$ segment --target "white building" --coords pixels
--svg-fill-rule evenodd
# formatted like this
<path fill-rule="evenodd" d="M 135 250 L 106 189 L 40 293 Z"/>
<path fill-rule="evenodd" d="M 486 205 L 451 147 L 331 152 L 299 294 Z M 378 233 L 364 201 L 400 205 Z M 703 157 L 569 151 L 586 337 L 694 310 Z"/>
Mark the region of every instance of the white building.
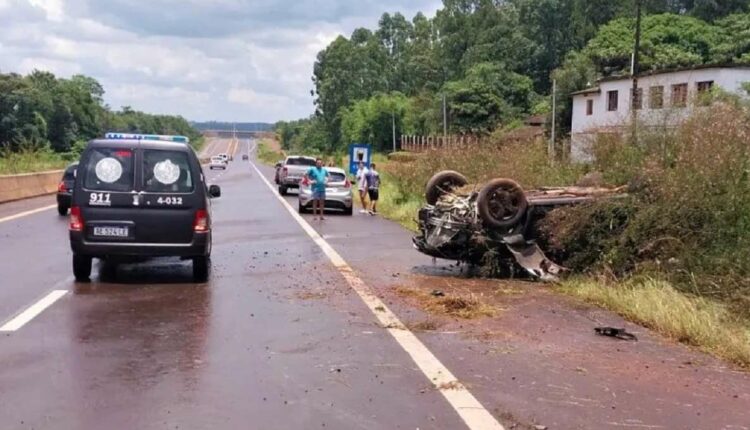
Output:
<path fill-rule="evenodd" d="M 750 66 L 713 66 L 687 69 L 647 73 L 638 77 L 638 94 L 636 99 L 637 119 L 639 127 L 674 127 L 686 118 L 694 107 L 700 104 L 700 94 L 716 87 L 732 93 L 742 93 L 742 84 L 750 81 Z M 587 161 L 591 159 L 590 148 L 597 135 L 604 133 L 626 133 L 633 119 L 631 108 L 632 78 L 628 76 L 606 78 L 599 81 L 595 87 L 573 93 L 573 106 L 571 132 L 571 158 L 576 161 Z"/>

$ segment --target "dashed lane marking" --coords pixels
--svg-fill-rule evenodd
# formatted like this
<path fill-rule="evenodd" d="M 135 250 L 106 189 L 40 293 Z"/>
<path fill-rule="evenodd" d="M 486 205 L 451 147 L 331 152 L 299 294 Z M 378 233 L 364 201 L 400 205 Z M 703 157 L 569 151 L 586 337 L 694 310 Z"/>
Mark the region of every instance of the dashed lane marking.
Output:
<path fill-rule="evenodd" d="M 69 292 L 68 290 L 55 289 L 50 292 L 40 299 L 23 310 L 0 327 L 0 333 L 5 332 L 14 332 L 18 330 L 44 311 Z M 70 278 L 62 283 L 68 283 L 72 282 L 72 278 Z"/>
<path fill-rule="evenodd" d="M 26 211 L 12 215 L 0 218 L 0 223 L 2 223 L 10 221 L 38 213 L 50 210 L 58 206 L 55 204 L 53 205 L 46 206 Z"/>
<path fill-rule="evenodd" d="M 303 229 L 325 254 L 351 287 L 360 297 L 373 314 L 417 365 L 423 373 L 444 397 L 471 430 L 505 430 L 502 426 L 490 413 L 450 371 L 398 318 L 374 293 L 370 287 L 361 279 L 341 256 L 305 221 L 287 201 L 276 193 L 274 188 L 254 163 L 250 163 L 274 195 Z"/>

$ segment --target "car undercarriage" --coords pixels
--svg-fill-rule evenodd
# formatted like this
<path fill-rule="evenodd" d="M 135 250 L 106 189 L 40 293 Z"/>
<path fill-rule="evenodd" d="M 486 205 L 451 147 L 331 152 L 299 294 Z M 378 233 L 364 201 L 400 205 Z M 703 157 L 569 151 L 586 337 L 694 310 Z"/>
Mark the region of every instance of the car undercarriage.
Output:
<path fill-rule="evenodd" d="M 525 192 L 519 184 L 512 180 L 501 178 L 492 180 L 477 190 L 466 190 L 467 180 L 460 172 L 444 171 L 437 174 L 428 182 L 425 193 L 427 204 L 420 209 L 418 215 L 419 232 L 413 239 L 414 246 L 421 252 L 432 257 L 457 261 L 473 265 L 492 266 L 493 272 L 505 276 L 513 277 L 524 273 L 544 281 L 557 281 L 565 269 L 548 258 L 538 244 L 538 222 L 554 209 L 589 202 L 601 198 L 609 198 L 623 195 L 625 188 L 575 187 L 541 188 Z"/>

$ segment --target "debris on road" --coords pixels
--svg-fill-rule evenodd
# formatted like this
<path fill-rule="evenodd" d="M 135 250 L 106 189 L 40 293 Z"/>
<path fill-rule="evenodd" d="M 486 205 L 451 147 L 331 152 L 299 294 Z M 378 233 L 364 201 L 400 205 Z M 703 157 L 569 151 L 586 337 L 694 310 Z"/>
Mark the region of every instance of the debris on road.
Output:
<path fill-rule="evenodd" d="M 597 327 L 593 330 L 599 335 L 617 338 L 623 340 L 633 341 L 637 341 L 637 337 L 633 334 L 628 332 L 623 327 L 622 329 L 610 327 Z"/>

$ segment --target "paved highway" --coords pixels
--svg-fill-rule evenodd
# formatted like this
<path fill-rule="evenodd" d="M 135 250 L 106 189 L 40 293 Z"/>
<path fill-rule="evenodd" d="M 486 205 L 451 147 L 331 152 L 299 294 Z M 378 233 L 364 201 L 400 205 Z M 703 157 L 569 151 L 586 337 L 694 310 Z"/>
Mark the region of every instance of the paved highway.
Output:
<path fill-rule="evenodd" d="M 213 273 L 208 284 L 192 284 L 190 263 L 171 260 L 112 268 L 95 267 L 91 283 L 73 283 L 66 219 L 51 209 L 36 211 L 55 202 L 52 196 L 0 205 L 0 414 L 1 429 L 420 429 L 583 428 L 677 428 L 750 429 L 750 377 L 685 348 L 672 346 L 645 332 L 639 345 L 617 343 L 590 337 L 590 317 L 627 325 L 616 317 L 597 310 L 576 313 L 549 293 L 532 293 L 531 300 L 512 302 L 499 320 L 506 334 L 496 341 L 461 334 L 478 326 L 456 321 L 440 333 L 415 335 L 402 324 L 419 313 L 390 293 L 395 282 L 410 282 L 405 275 L 447 271 L 410 249 L 409 234 L 390 222 L 367 216 L 331 216 L 321 224 L 294 214 L 294 196 L 281 200 L 269 185 L 272 169 L 239 160 L 241 152 L 253 152 L 254 142 L 243 140 L 228 171 L 206 171 L 210 182 L 222 186 L 222 197 L 214 201 Z M 227 150 L 229 143 L 225 139 L 208 144 L 211 155 Z M 685 364 L 697 357 L 706 365 L 695 367 Z M 557 327 L 581 329 L 571 336 Z"/>

